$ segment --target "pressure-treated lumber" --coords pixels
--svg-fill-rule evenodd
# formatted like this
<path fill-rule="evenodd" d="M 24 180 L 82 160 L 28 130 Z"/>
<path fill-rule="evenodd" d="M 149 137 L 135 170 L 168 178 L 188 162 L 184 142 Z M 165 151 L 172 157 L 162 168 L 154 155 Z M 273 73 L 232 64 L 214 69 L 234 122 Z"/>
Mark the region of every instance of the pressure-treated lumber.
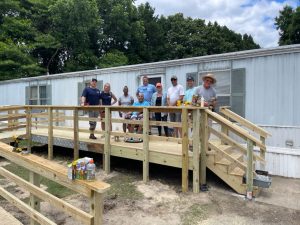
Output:
<path fill-rule="evenodd" d="M 188 190 L 188 171 L 189 165 L 188 146 L 189 142 L 188 137 L 188 110 L 185 108 L 183 108 L 182 111 L 182 190 L 183 192 L 187 192 Z"/>
<path fill-rule="evenodd" d="M 195 193 L 199 193 L 200 183 L 200 140 L 199 141 L 200 133 L 200 110 L 194 110 L 193 113 L 193 131 L 192 129 L 193 135 L 193 159 L 193 192 Z"/>
<path fill-rule="evenodd" d="M 17 184 L 19 186 L 25 189 L 40 199 L 49 203 L 53 206 L 59 209 L 64 210 L 67 214 L 80 221 L 86 224 L 90 224 L 93 216 L 89 214 L 64 201 L 63 200 L 56 197 L 44 190 L 36 186 L 14 174 L 5 169 L 0 167 L 0 174 L 10 180 Z"/>
<path fill-rule="evenodd" d="M 48 128 L 48 158 L 49 160 L 53 159 L 53 110 L 50 108 L 48 108 L 48 119 L 49 123 Z"/>
<path fill-rule="evenodd" d="M 143 111 L 143 180 L 144 182 L 148 182 L 149 180 L 149 128 L 149 112 L 147 108 L 144 108 Z"/>
<path fill-rule="evenodd" d="M 105 108 L 105 137 L 104 154 L 104 168 L 106 173 L 110 173 L 110 156 L 111 152 L 110 137 L 111 119 L 111 113 L 109 107 Z"/>

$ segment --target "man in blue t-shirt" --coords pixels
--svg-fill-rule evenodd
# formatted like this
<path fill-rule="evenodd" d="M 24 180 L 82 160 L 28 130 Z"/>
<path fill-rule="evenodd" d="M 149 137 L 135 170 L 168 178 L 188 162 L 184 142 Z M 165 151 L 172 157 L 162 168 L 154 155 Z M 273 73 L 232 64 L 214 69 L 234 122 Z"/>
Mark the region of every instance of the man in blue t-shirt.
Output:
<path fill-rule="evenodd" d="M 133 103 L 132 107 L 133 106 L 141 107 L 146 106 L 150 106 L 150 104 L 146 101 L 144 99 L 144 95 L 143 93 L 139 93 L 137 97 L 138 97 L 138 101 Z M 130 115 L 130 120 L 143 120 L 143 112 L 132 112 Z M 132 133 L 133 133 L 135 125 L 129 125 L 128 128 L 129 132 Z M 142 127 L 140 124 L 138 127 L 138 133 L 142 133 Z"/>
<path fill-rule="evenodd" d="M 148 77 L 146 76 L 144 76 L 143 79 L 143 85 L 139 86 L 136 92 L 136 94 L 137 98 L 139 93 L 143 93 L 144 97 L 144 100 L 148 102 L 149 104 L 151 103 L 151 99 L 154 92 L 155 94 L 156 90 L 156 89 L 154 85 L 150 84 L 149 83 Z"/>
<path fill-rule="evenodd" d="M 90 86 L 85 88 L 83 91 L 81 98 L 81 106 L 92 105 L 90 106 L 100 105 L 100 91 L 97 87 L 97 79 L 93 78 L 91 82 L 90 81 Z M 97 139 L 94 134 L 94 133 L 96 126 L 96 121 L 89 121 L 90 129 L 89 127 L 90 133 L 89 139 Z M 89 117 L 92 118 L 98 118 L 99 114 L 99 110 L 89 110 Z"/>

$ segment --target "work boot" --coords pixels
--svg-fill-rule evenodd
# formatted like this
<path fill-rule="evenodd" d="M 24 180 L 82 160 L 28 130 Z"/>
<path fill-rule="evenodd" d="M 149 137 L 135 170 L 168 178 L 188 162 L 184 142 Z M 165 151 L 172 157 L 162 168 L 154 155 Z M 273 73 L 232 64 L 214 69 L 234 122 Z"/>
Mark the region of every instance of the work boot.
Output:
<path fill-rule="evenodd" d="M 89 139 L 97 139 L 94 134 L 90 134 Z"/>

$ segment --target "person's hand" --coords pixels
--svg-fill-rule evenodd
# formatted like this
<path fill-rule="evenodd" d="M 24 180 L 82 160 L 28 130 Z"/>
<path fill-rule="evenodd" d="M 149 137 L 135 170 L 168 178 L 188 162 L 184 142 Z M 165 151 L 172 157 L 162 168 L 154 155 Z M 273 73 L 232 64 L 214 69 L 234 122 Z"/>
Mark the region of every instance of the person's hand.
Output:
<path fill-rule="evenodd" d="M 83 103 L 81 103 L 81 106 L 85 106 L 85 104 Z"/>

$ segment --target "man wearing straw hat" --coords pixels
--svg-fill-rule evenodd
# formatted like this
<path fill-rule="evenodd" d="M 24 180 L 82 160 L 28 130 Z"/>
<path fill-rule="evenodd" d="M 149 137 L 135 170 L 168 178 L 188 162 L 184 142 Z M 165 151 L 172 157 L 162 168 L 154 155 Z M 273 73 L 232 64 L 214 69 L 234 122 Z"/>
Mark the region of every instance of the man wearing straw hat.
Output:
<path fill-rule="evenodd" d="M 197 87 L 194 94 L 200 96 L 204 98 L 204 106 L 207 107 L 211 108 L 213 112 L 215 109 L 215 108 L 217 100 L 216 95 L 216 91 L 212 85 L 216 83 L 216 79 L 214 75 L 210 73 L 208 73 L 202 77 L 203 83 L 204 84 L 198 87 Z"/>

